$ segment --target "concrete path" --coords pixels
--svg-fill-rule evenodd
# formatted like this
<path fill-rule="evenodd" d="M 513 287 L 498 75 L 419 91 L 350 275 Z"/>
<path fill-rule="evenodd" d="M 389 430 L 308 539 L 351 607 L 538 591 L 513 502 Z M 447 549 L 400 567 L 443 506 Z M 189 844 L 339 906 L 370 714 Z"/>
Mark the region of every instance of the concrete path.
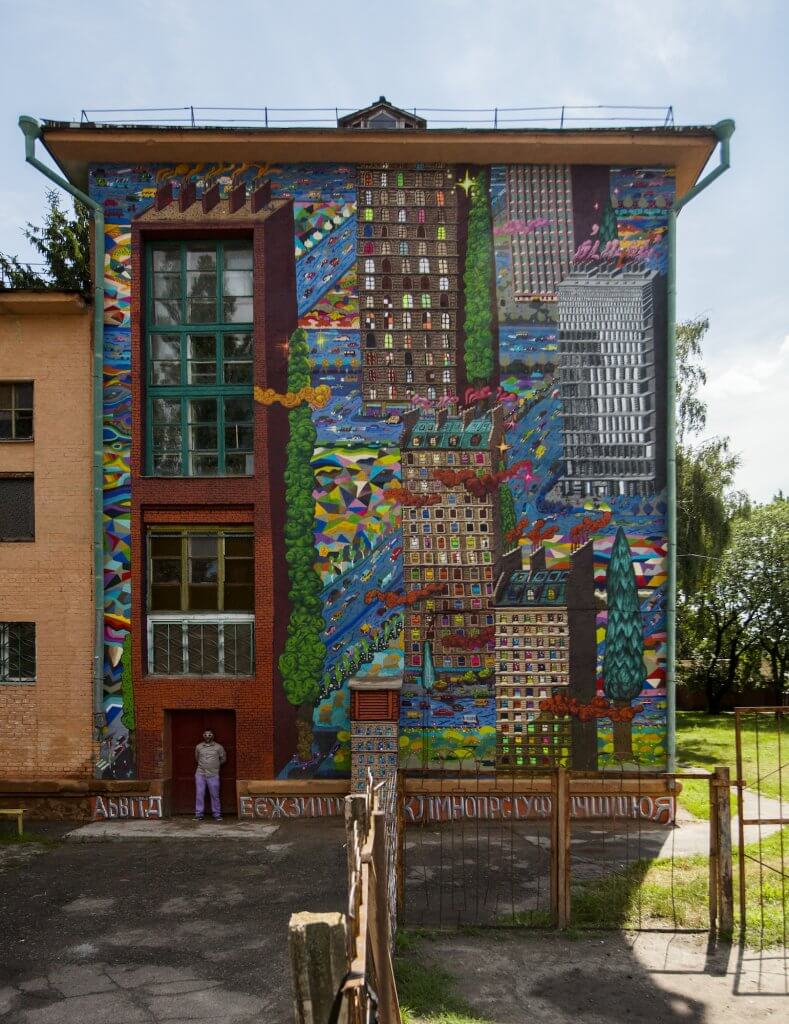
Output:
<path fill-rule="evenodd" d="M 98 821 L 79 827 L 67 833 L 65 838 L 72 841 L 85 842 L 137 839 L 217 840 L 226 839 L 249 839 L 261 841 L 267 840 L 276 835 L 279 826 L 261 822 L 239 821 L 232 817 L 219 822 L 208 819 L 200 822 L 187 818 L 174 818 L 158 820 L 143 820 L 139 819 Z"/>
<path fill-rule="evenodd" d="M 457 990 L 473 1008 L 481 1024 L 522 1024 L 526 1020 L 547 1024 L 735 1024 L 786 1020 L 789 1014 L 789 953 L 785 949 L 743 954 L 735 947 L 709 947 L 705 936 L 666 933 L 592 934 L 572 940 L 557 934 L 495 933 L 471 935 L 453 934 L 421 942 L 414 957 L 424 967 L 441 967 L 454 978 Z"/>
<path fill-rule="evenodd" d="M 134 837 L 127 824 L 114 836 L 92 826 L 76 830 L 76 838 L 0 867 L 0 1018 L 4 1024 L 183 1024 L 194 1020 L 214 1024 L 275 1024 L 292 1021 L 290 971 L 287 956 L 287 925 L 292 911 L 335 911 L 344 909 L 346 876 L 343 823 L 326 819 L 246 828 L 239 824 L 136 822 L 130 824 L 166 826 Z M 187 838 L 177 833 L 180 828 L 191 829 Z"/>

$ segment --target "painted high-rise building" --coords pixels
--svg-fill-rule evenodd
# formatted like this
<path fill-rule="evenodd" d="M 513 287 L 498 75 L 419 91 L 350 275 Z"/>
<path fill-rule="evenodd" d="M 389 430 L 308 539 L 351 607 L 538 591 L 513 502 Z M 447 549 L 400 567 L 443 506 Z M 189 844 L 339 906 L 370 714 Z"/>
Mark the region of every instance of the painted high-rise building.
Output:
<path fill-rule="evenodd" d="M 369 416 L 404 411 L 414 396 L 433 401 L 442 396 L 456 396 L 463 385 L 461 318 L 461 258 L 464 229 L 459 223 L 459 193 L 453 168 L 443 165 L 363 164 L 358 169 L 358 283 L 362 348 L 362 393 L 365 411 Z"/>
<path fill-rule="evenodd" d="M 586 769 L 596 767 L 596 741 L 593 729 L 567 715 L 552 715 L 541 712 L 539 703 L 562 692 L 586 705 L 596 694 L 596 620 L 593 542 L 589 542 L 572 553 L 570 569 L 547 568 L 544 547 L 533 553 L 529 570 L 504 571 L 497 581 L 494 602 L 495 624 L 497 765 L 507 770 L 531 769 L 560 764 Z"/>
<path fill-rule="evenodd" d="M 421 671 L 425 640 L 431 641 L 436 670 L 463 672 L 493 667 L 495 660 L 493 637 L 494 619 L 492 605 L 495 583 L 505 561 L 508 569 L 520 564 L 518 549 L 502 557 L 498 486 L 492 486 L 479 495 L 447 475 L 472 471 L 476 477 L 497 472 L 504 446 L 501 406 L 485 412 L 472 408 L 451 416 L 444 410 L 435 415 L 408 414 L 402 442 L 402 486 L 409 496 L 402 509 L 404 580 L 406 594 L 432 584 L 443 584 L 444 591 L 405 608 L 405 670 L 417 673 Z M 462 638 L 473 638 L 488 630 L 491 638 L 476 646 L 462 643 Z"/>
<path fill-rule="evenodd" d="M 565 468 L 562 490 L 566 496 L 581 499 L 591 496 L 635 495 L 658 492 L 665 485 L 664 446 L 656 405 L 656 381 L 657 377 L 654 287 L 656 272 L 639 266 L 618 268 L 595 266 L 575 270 L 559 285 L 559 370 L 562 405 L 562 426 Z"/>
<path fill-rule="evenodd" d="M 506 168 L 506 190 L 507 220 L 520 225 L 511 229 L 510 240 L 514 294 L 516 301 L 542 300 L 547 301 L 555 300 L 558 286 L 569 270 L 574 246 L 571 170 L 568 165 L 511 165 Z"/>

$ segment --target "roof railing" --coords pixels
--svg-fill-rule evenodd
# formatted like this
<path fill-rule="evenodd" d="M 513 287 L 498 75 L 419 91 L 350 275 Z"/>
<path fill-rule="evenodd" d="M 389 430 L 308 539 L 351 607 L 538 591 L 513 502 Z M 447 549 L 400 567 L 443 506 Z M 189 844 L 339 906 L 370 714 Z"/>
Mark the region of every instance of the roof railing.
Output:
<path fill-rule="evenodd" d="M 472 108 L 407 108 L 412 114 L 428 119 L 429 127 L 476 128 L 500 129 L 531 126 L 567 130 L 583 127 L 674 127 L 673 106 L 613 105 L 558 105 L 556 106 Z M 81 109 L 79 123 L 103 126 L 119 126 L 140 125 L 184 127 L 244 126 L 265 127 L 336 127 L 340 117 L 360 108 L 345 107 L 295 108 L 263 107 L 225 107 L 188 105 L 180 107 L 154 108 L 103 108 Z"/>

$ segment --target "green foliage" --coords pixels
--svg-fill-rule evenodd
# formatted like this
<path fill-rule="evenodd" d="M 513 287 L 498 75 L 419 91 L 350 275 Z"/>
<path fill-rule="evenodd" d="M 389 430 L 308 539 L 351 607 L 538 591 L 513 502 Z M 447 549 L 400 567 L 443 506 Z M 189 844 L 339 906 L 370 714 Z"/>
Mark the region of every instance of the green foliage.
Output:
<path fill-rule="evenodd" d="M 468 380 L 478 385 L 491 381 L 494 368 L 495 325 L 491 304 L 495 283 L 495 272 L 491 215 L 488 201 L 487 174 L 483 170 L 475 178 L 471 193 L 464 278 L 465 298 L 465 341 L 464 358 Z"/>
<path fill-rule="evenodd" d="M 287 699 L 292 705 L 313 704 L 318 699 L 326 655 L 322 634 L 324 625 L 320 578 L 314 568 L 317 557 L 313 534 L 314 506 L 314 478 L 311 461 L 316 440 L 316 434 L 309 405 L 304 403 L 289 412 L 290 434 L 286 449 L 287 463 L 285 472 L 286 500 L 285 544 L 290 584 L 289 596 L 291 607 L 285 648 L 278 662 Z M 297 329 L 289 341 L 288 390 L 294 392 L 310 384 L 309 351 L 305 330 Z"/>
<path fill-rule="evenodd" d="M 122 707 L 121 722 L 132 733 L 136 727 L 134 695 L 132 673 L 131 634 L 127 634 L 124 641 L 122 659 L 122 667 L 121 690 L 123 703 Z"/>
<path fill-rule="evenodd" d="M 434 963 L 424 963 L 416 942 L 405 942 L 406 955 L 397 955 L 394 964 L 398 993 L 404 1024 L 486 1024 L 494 1024 L 487 1019 L 477 1016 L 469 1005 L 457 994 L 455 980 L 444 968 Z M 402 949 L 404 944 L 398 931 L 399 944 Z"/>
<path fill-rule="evenodd" d="M 49 189 L 46 193 L 46 209 L 43 226 L 39 227 L 29 223 L 23 231 L 26 238 L 42 259 L 45 268 L 39 270 L 15 257 L 0 252 L 0 274 L 6 278 L 10 287 L 20 289 L 50 289 L 87 292 L 91 287 L 89 233 L 90 217 L 88 210 L 80 203 L 74 202 L 74 216 L 70 217 L 60 206 L 60 192 Z"/>
<path fill-rule="evenodd" d="M 728 438 L 715 438 L 693 449 L 689 446 L 677 445 L 677 518 L 678 588 L 684 600 L 690 598 L 708 583 L 730 539 L 732 520 L 732 507 L 729 496 L 740 457 L 730 452 Z"/>
<path fill-rule="evenodd" d="M 500 523 L 502 535 L 506 537 L 506 535 L 515 529 L 517 520 L 514 500 L 511 488 L 506 484 L 502 484 L 499 489 L 500 509 Z"/>
<path fill-rule="evenodd" d="M 645 674 L 643 655 L 643 629 L 638 594 L 629 545 L 623 528 L 619 526 L 611 554 L 606 580 L 608 614 L 603 665 L 604 691 L 611 701 L 628 702 L 638 696 L 644 686 Z"/>
<path fill-rule="evenodd" d="M 677 428 L 678 438 L 681 443 L 690 435 L 700 433 L 706 425 L 706 404 L 699 396 L 699 391 L 708 382 L 702 359 L 702 341 L 709 327 L 709 321 L 706 317 L 679 323 L 676 327 L 677 392 Z"/>

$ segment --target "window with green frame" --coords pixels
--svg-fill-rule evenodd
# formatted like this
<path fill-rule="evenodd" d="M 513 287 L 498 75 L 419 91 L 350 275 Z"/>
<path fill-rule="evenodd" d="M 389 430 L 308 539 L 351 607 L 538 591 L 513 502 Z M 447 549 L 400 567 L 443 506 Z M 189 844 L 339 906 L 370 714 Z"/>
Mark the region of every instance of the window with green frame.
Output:
<path fill-rule="evenodd" d="M 251 241 L 243 240 L 159 242 L 149 244 L 146 254 L 147 446 L 147 472 L 159 476 L 232 476 L 253 474 L 253 258 Z"/>

